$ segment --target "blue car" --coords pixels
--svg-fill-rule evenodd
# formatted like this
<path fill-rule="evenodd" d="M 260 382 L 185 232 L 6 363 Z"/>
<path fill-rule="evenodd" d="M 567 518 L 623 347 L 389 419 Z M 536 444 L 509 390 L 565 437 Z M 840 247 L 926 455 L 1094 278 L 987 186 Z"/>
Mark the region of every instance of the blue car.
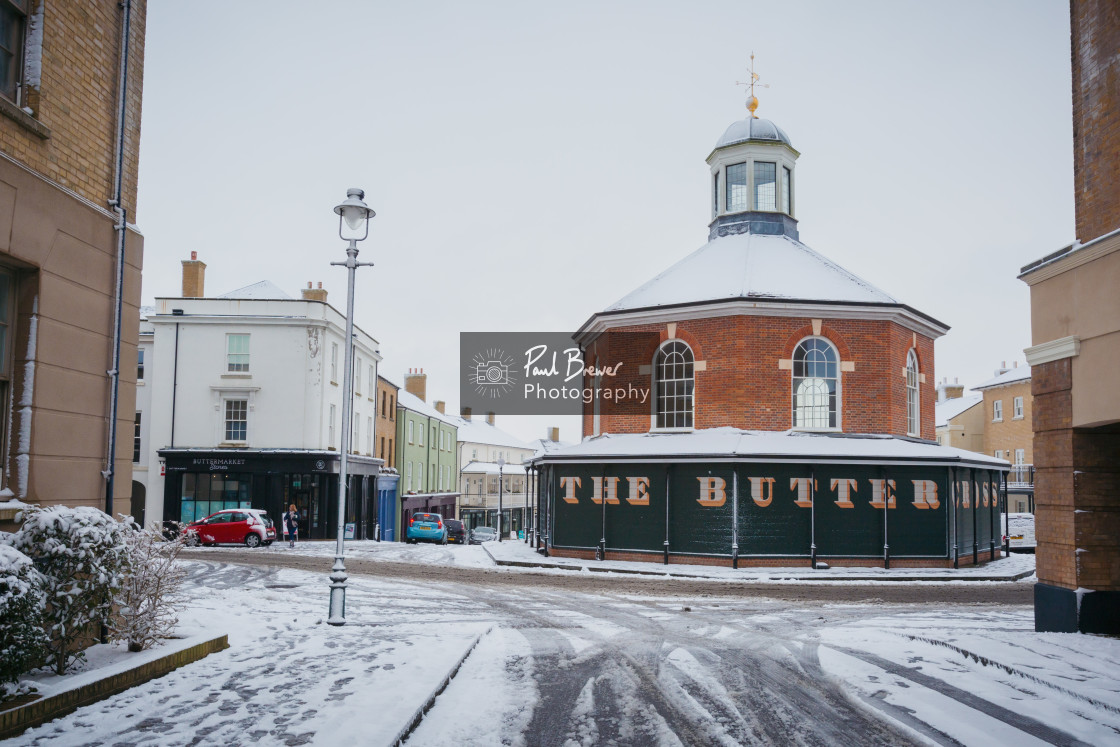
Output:
<path fill-rule="evenodd" d="M 419 513 L 410 517 L 406 533 L 406 542 L 415 543 L 419 541 L 428 541 L 446 545 L 448 536 L 447 528 L 439 514 Z"/>

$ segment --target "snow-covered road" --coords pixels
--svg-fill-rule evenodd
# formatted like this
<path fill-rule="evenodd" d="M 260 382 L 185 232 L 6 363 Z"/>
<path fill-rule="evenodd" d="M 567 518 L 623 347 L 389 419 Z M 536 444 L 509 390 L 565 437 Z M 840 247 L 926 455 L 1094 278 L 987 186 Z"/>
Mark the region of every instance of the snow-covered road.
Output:
<path fill-rule="evenodd" d="M 450 568 L 485 570 L 490 560 L 479 547 L 420 548 L 397 545 L 368 550 L 384 561 L 374 569 L 412 562 L 419 574 L 351 574 L 346 627 L 325 626 L 330 548 L 309 546 L 302 558 L 278 548 L 248 556 L 266 565 L 225 563 L 232 553 L 197 551 L 189 563 L 194 604 L 185 618 L 189 627 L 216 626 L 230 631 L 231 649 L 10 740 L 12 744 L 387 744 L 462 655 L 468 654 L 457 674 L 405 741 L 407 745 L 890 744 L 1116 744 L 1120 730 L 1120 641 L 1103 637 L 1033 633 L 1032 609 L 1026 605 L 948 604 L 934 598 L 918 604 L 797 602 L 778 596 L 725 596 L 711 593 L 660 595 L 658 581 L 597 584 L 584 590 L 539 582 L 571 571 L 502 574 L 502 584 L 487 584 L 485 574 L 466 584 L 440 578 Z M 320 574 L 281 566 L 322 563 Z M 361 566 L 361 552 L 347 553 Z"/>

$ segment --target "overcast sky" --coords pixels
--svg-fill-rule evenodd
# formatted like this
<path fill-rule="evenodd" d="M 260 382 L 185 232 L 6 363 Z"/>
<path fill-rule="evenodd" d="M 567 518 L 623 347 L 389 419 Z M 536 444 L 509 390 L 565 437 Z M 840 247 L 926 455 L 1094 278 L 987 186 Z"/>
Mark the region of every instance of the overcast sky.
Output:
<path fill-rule="evenodd" d="M 1020 267 L 1074 240 L 1068 4 L 1061 0 L 993 2 L 650 2 L 326 2 L 149 0 L 137 227 L 145 234 L 143 302 L 180 293 L 180 263 L 194 249 L 207 264 L 206 292 L 212 296 L 267 278 L 295 297 L 308 281 L 323 282 L 335 307 L 345 309 L 345 270 L 328 264 L 346 258 L 332 209 L 356 185 L 377 212 L 359 259 L 377 264 L 358 271 L 355 321 L 382 343 L 382 373 L 399 384 L 410 366 L 426 369 L 429 395 L 457 410 L 459 331 L 575 330 L 589 317 L 705 243 L 710 213 L 708 154 L 729 123 L 746 117 L 744 88 L 751 51 L 763 83 L 758 114 L 783 127 L 799 151 L 795 203 L 802 242 L 901 300 L 952 327 L 936 346 L 936 376 L 978 385 L 1030 344 L 1028 288 L 1016 278 Z M 556 418 L 502 418 L 499 425 L 525 438 L 538 438 Z M 559 422 L 564 440 L 579 440 L 573 417 Z"/>

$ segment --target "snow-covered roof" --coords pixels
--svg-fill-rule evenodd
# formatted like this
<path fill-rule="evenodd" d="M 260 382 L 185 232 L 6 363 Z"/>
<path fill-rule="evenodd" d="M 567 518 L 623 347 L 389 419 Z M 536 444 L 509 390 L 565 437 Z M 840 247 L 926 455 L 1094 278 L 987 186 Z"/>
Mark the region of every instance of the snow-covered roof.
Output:
<path fill-rule="evenodd" d="M 274 284 L 267 280 L 263 280 L 256 283 L 222 294 L 216 297 L 227 299 L 256 299 L 279 300 L 293 300 L 290 296 Z"/>
<path fill-rule="evenodd" d="M 500 474 L 507 475 L 515 475 L 524 472 L 526 466 L 518 462 L 508 462 L 500 469 L 497 463 L 491 462 L 471 461 L 459 471 L 465 474 L 483 474 L 496 476 Z"/>
<path fill-rule="evenodd" d="M 679 304 L 746 298 L 829 302 L 833 301 L 884 304 L 901 304 L 898 300 L 819 254 L 807 246 L 787 236 L 743 233 L 716 238 L 607 308 L 607 311 L 632 310 Z"/>
<path fill-rule="evenodd" d="M 973 391 L 980 391 L 986 389 L 1010 384 L 1031 379 L 1031 367 L 1027 365 L 1015 367 L 996 377 L 982 383 L 972 388 Z"/>
<path fill-rule="evenodd" d="M 406 390 L 402 389 L 398 391 L 397 400 L 398 405 L 405 408 L 427 417 L 436 419 L 450 425 L 458 427 L 459 418 L 449 415 L 441 413 L 432 406 Z"/>
<path fill-rule="evenodd" d="M 556 451 L 561 448 L 574 445 L 572 442 L 558 441 L 554 441 L 547 439 L 536 439 L 531 443 L 535 451 L 535 456 L 539 456 Z"/>
<path fill-rule="evenodd" d="M 935 424 L 936 428 L 947 426 L 950 420 L 979 404 L 983 401 L 983 395 L 970 395 L 965 397 L 959 397 L 936 403 L 935 408 Z"/>
<path fill-rule="evenodd" d="M 473 419 L 469 421 L 460 417 L 455 417 L 458 427 L 458 441 L 472 443 L 521 449 L 533 451 L 534 446 L 490 424 L 484 420 Z"/>
<path fill-rule="evenodd" d="M 752 117 L 732 123 L 716 143 L 716 149 L 751 140 L 759 140 L 781 142 L 793 146 L 787 134 L 770 120 Z"/>
<path fill-rule="evenodd" d="M 784 458 L 796 460 L 816 461 L 837 459 L 878 463 L 893 460 L 975 464 L 985 467 L 1008 467 L 1007 461 L 971 451 L 888 435 L 861 435 L 750 431 L 724 427 L 681 433 L 607 434 L 586 439 L 579 444 L 559 449 L 543 457 L 547 460 L 560 459 L 566 460 L 629 459 L 646 460 L 724 457 L 757 458 Z"/>

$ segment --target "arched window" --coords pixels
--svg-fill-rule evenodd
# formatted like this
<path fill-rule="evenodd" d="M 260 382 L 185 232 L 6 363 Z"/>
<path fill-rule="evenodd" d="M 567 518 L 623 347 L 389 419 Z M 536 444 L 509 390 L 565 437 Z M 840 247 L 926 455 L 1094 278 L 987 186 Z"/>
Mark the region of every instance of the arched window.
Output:
<path fill-rule="evenodd" d="M 920 435 L 919 384 L 919 373 L 917 356 L 914 349 L 910 349 L 907 356 L 906 374 L 907 428 L 908 435 L 915 436 Z"/>
<path fill-rule="evenodd" d="M 653 367 L 655 376 L 655 422 L 657 428 L 693 428 L 694 355 L 689 346 L 681 340 L 670 340 L 663 344 L 656 354 Z"/>
<path fill-rule="evenodd" d="M 816 429 L 833 429 L 838 427 L 838 405 L 839 357 L 834 347 L 827 340 L 820 338 L 808 338 L 797 345 L 793 357 L 792 400 L 793 422 L 795 428 Z"/>

